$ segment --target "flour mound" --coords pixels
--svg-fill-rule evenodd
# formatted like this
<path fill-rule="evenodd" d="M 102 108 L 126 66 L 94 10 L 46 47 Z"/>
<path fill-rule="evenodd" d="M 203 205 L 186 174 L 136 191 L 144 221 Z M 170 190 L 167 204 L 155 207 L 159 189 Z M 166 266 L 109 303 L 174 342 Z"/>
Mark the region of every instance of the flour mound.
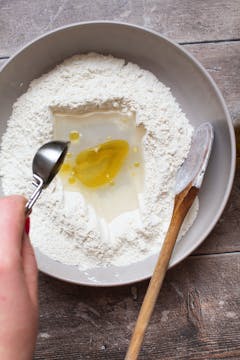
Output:
<path fill-rule="evenodd" d="M 85 112 L 100 109 L 108 110 L 115 109 L 136 112 L 136 125 L 142 124 L 147 130 L 142 142 L 145 175 L 143 192 L 139 195 L 140 201 L 139 209 L 123 214 L 107 224 L 97 216 L 94 210 L 84 199 L 80 193 L 65 192 L 60 181 L 57 177 L 44 192 L 34 208 L 31 218 L 31 238 L 33 245 L 52 258 L 66 264 L 77 265 L 81 269 L 113 265 L 123 266 L 143 259 L 159 250 L 166 234 L 172 214 L 174 195 L 174 185 L 176 172 L 186 157 L 189 150 L 193 129 L 168 88 L 164 85 L 151 73 L 131 63 L 127 63 L 122 59 L 91 53 L 86 55 L 75 56 L 65 61 L 54 69 L 31 83 L 27 92 L 16 101 L 5 133 L 2 140 L 0 156 L 0 172 L 3 190 L 6 195 L 16 193 L 29 196 L 29 186 L 32 180 L 31 163 L 36 150 L 44 143 L 52 140 L 53 133 L 52 110 Z M 196 201 L 183 226 L 182 233 L 187 231 L 197 214 L 198 205 Z M 107 231 L 108 240 L 105 235 Z"/>

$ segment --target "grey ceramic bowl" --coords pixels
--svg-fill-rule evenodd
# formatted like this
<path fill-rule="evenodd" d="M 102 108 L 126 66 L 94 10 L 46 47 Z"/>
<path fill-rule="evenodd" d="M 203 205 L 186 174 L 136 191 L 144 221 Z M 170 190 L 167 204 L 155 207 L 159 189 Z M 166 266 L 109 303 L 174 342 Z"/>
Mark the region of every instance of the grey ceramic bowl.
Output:
<path fill-rule="evenodd" d="M 200 64 L 188 53 L 184 49 L 156 33 L 143 28 L 126 24 L 110 22 L 91 22 L 71 25 L 49 33 L 39 38 L 22 49 L 9 60 L 0 73 L 0 107 L 1 111 L 0 132 L 1 137 L 6 128 L 7 121 L 11 113 L 13 104 L 18 97 L 27 90 L 30 81 L 49 70 L 66 58 L 75 54 L 86 53 L 92 51 L 116 56 L 138 64 L 142 67 L 151 71 L 164 83 L 171 88 L 172 92 L 194 127 L 208 120 L 215 128 L 215 139 L 212 153 L 208 169 L 200 195 L 200 208 L 198 216 L 194 224 L 183 239 L 176 246 L 171 262 L 171 266 L 177 264 L 192 252 L 207 236 L 214 227 L 222 212 L 229 196 L 233 181 L 235 166 L 235 139 L 232 123 L 224 101 L 218 89 L 212 79 Z M 52 260 L 36 249 L 37 260 L 40 270 L 57 278 L 76 283 L 90 285 L 105 286 L 125 284 L 147 278 L 151 275 L 158 255 L 152 256 L 144 261 L 122 268 L 115 267 L 95 269 L 85 272 L 79 271 L 77 267 L 64 265 Z"/>

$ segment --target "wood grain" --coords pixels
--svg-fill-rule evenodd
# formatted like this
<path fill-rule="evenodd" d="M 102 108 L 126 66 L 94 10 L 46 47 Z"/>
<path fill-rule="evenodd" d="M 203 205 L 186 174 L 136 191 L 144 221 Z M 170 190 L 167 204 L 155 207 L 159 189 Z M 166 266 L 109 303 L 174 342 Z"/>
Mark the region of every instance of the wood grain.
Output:
<path fill-rule="evenodd" d="M 122 21 L 145 26 L 151 29 L 158 31 L 174 40 L 182 42 L 203 41 L 229 39 L 240 38 L 240 11 L 239 0 L 233 0 L 229 1 L 221 0 L 208 1 L 200 0 L 194 2 L 191 0 L 121 0 L 102 0 L 92 1 L 74 0 L 70 1 L 62 0 L 30 0 L 0 0 L 0 56 L 6 55 L 10 55 L 24 44 L 42 34 L 53 29 L 70 23 L 97 19 Z"/>
<path fill-rule="evenodd" d="M 164 359 L 168 360 L 221 359 L 240 359 L 240 290 L 239 283 L 240 255 L 226 255 L 191 257 L 178 266 L 168 272 L 150 324 L 139 360 L 153 360 Z M 40 274 L 40 329 L 36 351 L 35 360 L 123 360 L 135 321 L 148 283 L 144 282 L 129 286 L 114 288 L 88 288 L 64 283 Z"/>
<path fill-rule="evenodd" d="M 239 99 L 240 95 L 240 41 L 234 42 L 208 44 L 203 44 L 189 45 L 183 46 L 204 65 L 219 87 L 226 101 L 234 122 L 240 124 L 240 103 Z"/>
<path fill-rule="evenodd" d="M 240 186 L 239 188 L 240 180 L 240 169 L 238 166 L 236 173 L 233 188 L 229 200 L 225 209 L 220 219 L 215 227 L 211 233 L 201 246 L 196 250 L 194 254 L 207 254 L 235 252 L 240 252 L 240 244 L 239 240 L 240 228 Z"/>
<path fill-rule="evenodd" d="M 234 123 L 236 126 L 240 126 L 240 103 L 239 99 L 240 89 L 240 40 L 239 42 L 215 44 L 188 45 L 184 47 L 191 52 L 205 67 L 216 82 L 220 89 L 225 99 Z M 240 163 L 239 161 L 233 188 L 229 201 L 221 218 L 210 235 L 195 253 L 200 254 L 217 253 L 235 251 L 240 251 L 239 232 L 240 234 L 240 191 L 239 187 L 240 181 Z M 237 140 L 240 142 L 240 133 Z"/>
<path fill-rule="evenodd" d="M 140 360 L 177 360 L 240 359 L 240 289 L 239 285 L 240 263 L 240 254 L 234 253 L 219 255 L 195 255 L 202 254 L 240 251 L 239 239 L 240 225 L 240 169 L 238 169 L 232 194 L 223 215 L 214 230 L 197 252 L 168 273 L 147 334 Z M 0 57 L 10 55 L 29 41 L 42 34 L 57 27 L 74 22 L 99 19 L 124 21 L 145 26 L 160 32 L 174 40 L 181 42 L 198 42 L 240 39 L 240 11 L 239 0 L 199 0 L 194 2 L 190 0 L 100 0 L 94 1 L 38 0 L 0 0 Z M 36 351 L 35 360 L 119 360 L 124 358 L 133 328 L 148 282 L 117 288 L 89 288 L 63 283 L 40 273 L 40 329 Z M 217 43 L 189 45 L 185 47 L 198 58 L 214 78 L 224 95 L 235 123 L 240 123 L 240 41 Z M 0 67 L 5 62 L 0 59 Z"/>

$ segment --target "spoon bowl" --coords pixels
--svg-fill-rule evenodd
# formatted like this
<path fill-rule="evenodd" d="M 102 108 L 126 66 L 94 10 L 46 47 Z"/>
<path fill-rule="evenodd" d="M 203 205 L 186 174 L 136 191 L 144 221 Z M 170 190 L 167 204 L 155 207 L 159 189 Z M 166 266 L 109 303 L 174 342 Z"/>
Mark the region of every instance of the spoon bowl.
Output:
<path fill-rule="evenodd" d="M 41 194 L 42 190 L 46 188 L 57 174 L 63 162 L 68 149 L 69 142 L 59 141 L 52 141 L 45 144 L 39 148 L 35 155 L 33 159 L 32 167 L 33 173 L 33 180 L 32 184 L 36 187 L 34 191 L 26 205 L 25 210 L 26 216 L 30 214 L 33 206 L 36 201 Z"/>
<path fill-rule="evenodd" d="M 45 144 L 41 147 L 39 149 L 36 153 L 33 159 L 32 168 L 34 174 L 38 176 L 43 180 L 43 184 L 42 189 L 46 188 L 57 174 L 63 162 L 68 149 L 68 142 L 58 141 L 52 141 Z"/>

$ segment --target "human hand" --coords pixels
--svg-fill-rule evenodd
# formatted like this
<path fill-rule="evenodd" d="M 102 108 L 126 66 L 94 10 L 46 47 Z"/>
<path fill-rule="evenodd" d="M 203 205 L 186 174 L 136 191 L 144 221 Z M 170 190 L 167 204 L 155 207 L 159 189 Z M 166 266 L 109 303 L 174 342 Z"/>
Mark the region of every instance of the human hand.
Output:
<path fill-rule="evenodd" d="M 25 199 L 20 196 L 12 196 L 0 199 L 0 360 L 28 360 L 32 359 L 37 335 L 38 321 L 37 271 L 37 267 L 35 258 L 32 247 L 25 229 Z"/>

